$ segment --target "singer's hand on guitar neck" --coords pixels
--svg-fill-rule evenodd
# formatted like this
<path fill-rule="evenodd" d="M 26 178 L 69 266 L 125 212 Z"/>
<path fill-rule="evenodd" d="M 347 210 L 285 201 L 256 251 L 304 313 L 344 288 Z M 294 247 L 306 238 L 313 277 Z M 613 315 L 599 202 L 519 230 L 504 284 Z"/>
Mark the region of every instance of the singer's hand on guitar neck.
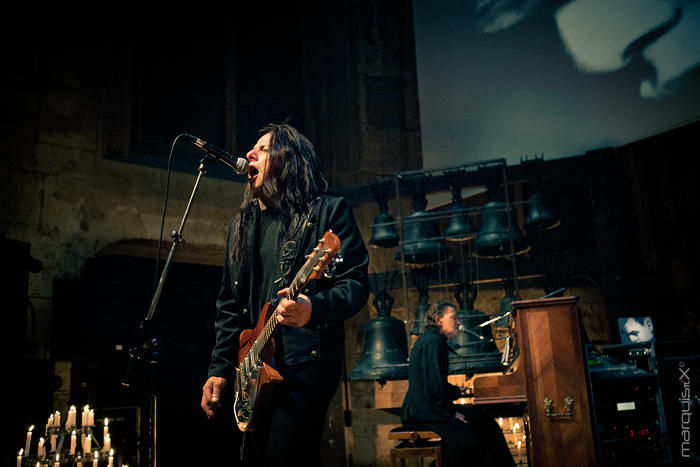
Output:
<path fill-rule="evenodd" d="M 297 300 L 291 300 L 287 298 L 288 288 L 278 291 L 278 296 L 284 297 L 281 301 L 277 308 L 277 319 L 279 324 L 296 327 L 301 327 L 308 323 L 310 319 L 312 310 L 312 306 L 308 297 L 302 294 L 298 295 Z"/>

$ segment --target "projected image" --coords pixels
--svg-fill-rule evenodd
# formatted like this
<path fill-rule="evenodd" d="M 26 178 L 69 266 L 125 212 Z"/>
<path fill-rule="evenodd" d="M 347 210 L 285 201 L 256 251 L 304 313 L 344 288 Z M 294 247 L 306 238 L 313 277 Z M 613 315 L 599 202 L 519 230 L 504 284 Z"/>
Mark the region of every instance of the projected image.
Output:
<path fill-rule="evenodd" d="M 589 150 L 629 143 L 700 118 L 700 0 L 499 0 L 447 1 L 438 9 L 432 1 L 414 0 L 414 15 L 421 117 L 425 167 L 432 168 L 447 161 L 458 163 L 502 157 L 515 164 L 523 156 L 542 154 L 548 159 L 582 154 Z"/>
<path fill-rule="evenodd" d="M 618 318 L 618 325 L 621 341 L 622 344 L 653 341 L 654 337 L 654 329 L 652 321 L 650 317 L 646 316 L 647 317 L 624 317 Z"/>

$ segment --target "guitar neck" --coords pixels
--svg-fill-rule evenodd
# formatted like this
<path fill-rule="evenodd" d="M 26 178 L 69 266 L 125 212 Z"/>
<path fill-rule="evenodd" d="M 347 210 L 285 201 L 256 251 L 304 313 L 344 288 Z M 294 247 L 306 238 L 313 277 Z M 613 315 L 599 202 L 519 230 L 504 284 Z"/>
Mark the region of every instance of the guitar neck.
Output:
<path fill-rule="evenodd" d="M 251 347 L 251 351 L 256 357 L 260 355 L 263 349 L 277 328 L 278 322 L 277 318 L 278 314 L 277 307 L 275 309 L 266 322 L 262 330 Z M 303 268 L 296 276 L 288 288 L 287 298 L 291 300 L 296 300 L 301 290 L 306 284 L 306 279 L 310 275 L 305 273 L 305 268 Z"/>

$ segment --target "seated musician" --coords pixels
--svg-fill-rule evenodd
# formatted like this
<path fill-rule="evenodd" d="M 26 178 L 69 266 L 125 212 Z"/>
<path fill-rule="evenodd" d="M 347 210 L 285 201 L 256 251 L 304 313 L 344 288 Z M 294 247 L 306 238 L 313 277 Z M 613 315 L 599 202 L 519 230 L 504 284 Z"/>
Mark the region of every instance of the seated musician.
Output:
<path fill-rule="evenodd" d="M 499 425 L 491 418 L 474 407 L 462 407 L 452 402 L 461 396 L 461 389 L 447 382 L 448 368 L 448 352 L 447 339 L 456 336 L 459 330 L 460 323 L 457 317 L 455 306 L 447 302 L 435 302 L 426 315 L 425 331 L 415 343 L 410 354 L 409 371 L 409 386 L 401 410 L 401 423 L 406 426 L 418 426 L 435 431 L 441 436 L 445 446 L 445 454 L 447 466 L 514 466 L 515 464 Z"/>

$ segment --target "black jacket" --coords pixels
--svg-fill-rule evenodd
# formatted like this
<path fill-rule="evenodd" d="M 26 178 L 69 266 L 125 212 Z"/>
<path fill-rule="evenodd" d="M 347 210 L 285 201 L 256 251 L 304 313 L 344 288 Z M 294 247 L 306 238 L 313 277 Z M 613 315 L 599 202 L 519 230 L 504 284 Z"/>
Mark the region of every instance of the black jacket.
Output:
<path fill-rule="evenodd" d="M 326 231 L 331 230 L 339 237 L 341 244 L 339 255 L 342 259 L 330 279 L 323 277 L 313 281 L 301 292 L 309 297 L 312 307 L 310 322 L 300 329 L 281 325 L 278 332 L 282 332 L 285 363 L 291 365 L 318 360 L 341 363 L 344 352 L 344 321 L 354 315 L 366 304 L 368 297 L 368 278 L 367 273 L 369 258 L 350 206 L 343 198 L 326 195 L 320 197 L 307 219 L 293 235 L 294 244 L 290 250 L 288 242 L 283 245 L 278 241 L 277 253 L 281 263 L 286 259 L 288 275 L 279 288 L 287 287 L 306 260 L 305 256 L 313 249 Z M 243 329 L 255 327 L 260 311 L 252 309 L 252 280 L 253 268 L 243 261 L 233 261 L 230 250 L 233 230 L 239 221 L 236 217 L 230 224 L 225 263 L 220 291 L 217 300 L 217 311 L 215 323 L 216 339 L 209 370 L 209 376 L 232 377 L 238 362 L 238 336 Z M 256 228 L 250 228 L 247 245 L 255 245 Z M 253 208 L 252 226 L 256 226 L 260 210 L 255 204 Z M 250 254 L 242 256 L 254 257 Z"/>
<path fill-rule="evenodd" d="M 448 368 L 448 350 L 446 337 L 435 327 L 430 327 L 425 332 L 415 343 L 410 354 L 409 365 L 409 387 L 404 399 L 401 412 L 401 420 L 404 425 L 417 425 L 428 423 L 450 422 L 455 420 L 456 406 L 451 402 L 460 397 L 460 388 L 447 382 Z"/>

